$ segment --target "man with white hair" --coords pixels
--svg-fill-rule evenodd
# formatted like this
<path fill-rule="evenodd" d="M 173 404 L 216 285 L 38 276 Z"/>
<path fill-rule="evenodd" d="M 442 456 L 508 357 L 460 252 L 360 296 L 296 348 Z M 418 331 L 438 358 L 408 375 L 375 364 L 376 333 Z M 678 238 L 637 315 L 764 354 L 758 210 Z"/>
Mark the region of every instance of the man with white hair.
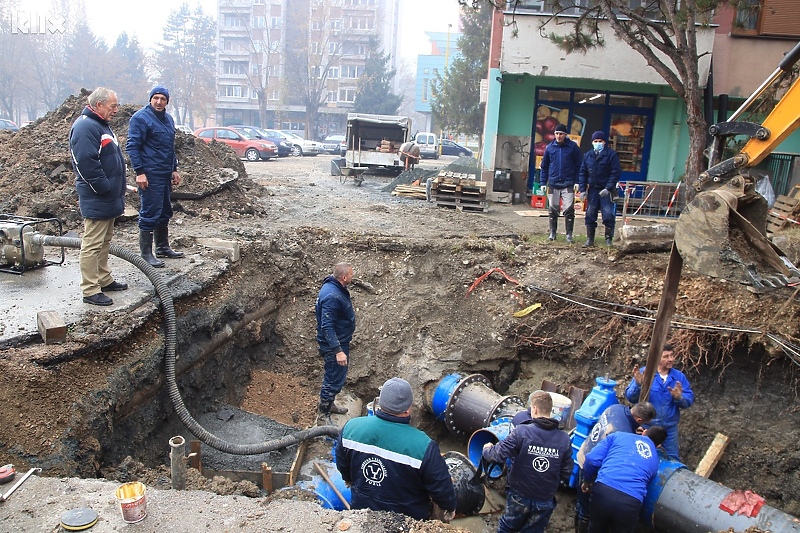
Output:
<path fill-rule="evenodd" d="M 81 214 L 85 218 L 80 253 L 81 289 L 84 303 L 108 307 L 114 302 L 104 292 L 127 290 L 128 285 L 113 280 L 108 262 L 110 244 L 113 234 L 115 218 L 123 214 L 126 188 L 126 168 L 124 158 L 116 137 L 110 126 L 110 121 L 120 109 L 116 92 L 101 86 L 89 95 L 88 104 L 71 128 L 69 135 L 69 142 Z"/>

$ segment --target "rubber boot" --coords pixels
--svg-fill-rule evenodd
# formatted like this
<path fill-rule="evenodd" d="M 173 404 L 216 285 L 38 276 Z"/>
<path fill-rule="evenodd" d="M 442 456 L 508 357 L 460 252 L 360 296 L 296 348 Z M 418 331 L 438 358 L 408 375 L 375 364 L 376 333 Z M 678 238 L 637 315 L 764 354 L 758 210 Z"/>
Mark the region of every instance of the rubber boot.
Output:
<path fill-rule="evenodd" d="M 582 246 L 583 248 L 594 247 L 594 241 L 595 237 L 596 227 L 592 227 L 586 226 L 587 240 Z"/>
<path fill-rule="evenodd" d="M 611 226 L 612 227 L 606 226 L 605 231 L 605 242 L 606 246 L 612 246 L 612 244 L 614 233 L 614 228 L 615 227 Z"/>
<path fill-rule="evenodd" d="M 152 266 L 156 268 L 160 268 L 165 266 L 164 262 L 159 260 L 154 257 L 152 252 L 153 240 L 153 231 L 147 230 L 140 230 L 139 237 L 139 243 L 141 256 Z"/>
<path fill-rule="evenodd" d="M 552 211 L 552 209 L 549 213 L 549 232 L 548 241 L 552 241 L 556 240 L 557 229 L 558 221 L 558 215 L 559 217 L 558 211 Z"/>
<path fill-rule="evenodd" d="M 156 257 L 163 257 L 172 259 L 184 257 L 184 252 L 177 252 L 171 249 L 169 245 L 168 232 L 168 226 L 164 224 L 163 226 L 159 226 L 155 229 Z"/>
<path fill-rule="evenodd" d="M 575 218 L 574 213 L 571 215 L 569 214 L 565 215 L 566 240 L 570 244 L 574 242 L 573 237 L 574 222 Z"/>
<path fill-rule="evenodd" d="M 582 518 L 576 515 L 575 520 L 575 533 L 588 533 L 589 529 L 589 520 L 586 518 Z"/>

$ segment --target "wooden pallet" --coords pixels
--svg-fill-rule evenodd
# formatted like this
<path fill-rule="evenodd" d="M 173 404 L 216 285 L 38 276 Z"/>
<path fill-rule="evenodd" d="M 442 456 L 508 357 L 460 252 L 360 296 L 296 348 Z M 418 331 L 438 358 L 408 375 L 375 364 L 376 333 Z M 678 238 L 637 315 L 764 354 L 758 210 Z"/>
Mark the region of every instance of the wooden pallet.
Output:
<path fill-rule="evenodd" d="M 459 199 L 455 199 L 453 200 L 437 200 L 436 203 L 437 207 L 441 207 L 473 212 L 484 212 L 488 211 L 488 204 L 484 201 L 477 203 L 466 202 Z"/>
<path fill-rule="evenodd" d="M 461 173 L 441 170 L 433 182 L 433 188 L 440 184 L 455 185 L 464 185 L 481 187 L 486 188 L 486 182 L 477 180 L 475 174 L 467 173 Z"/>
<path fill-rule="evenodd" d="M 776 200 L 767 217 L 767 232 L 774 233 L 780 231 L 789 225 L 800 224 L 800 184 L 793 189 L 791 196 L 779 195 Z"/>

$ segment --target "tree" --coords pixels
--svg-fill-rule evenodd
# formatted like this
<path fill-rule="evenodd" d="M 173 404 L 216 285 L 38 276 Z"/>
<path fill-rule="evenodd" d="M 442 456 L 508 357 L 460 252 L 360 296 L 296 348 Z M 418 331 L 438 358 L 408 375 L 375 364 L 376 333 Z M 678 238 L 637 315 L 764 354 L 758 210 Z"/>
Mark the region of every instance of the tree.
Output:
<path fill-rule="evenodd" d="M 96 36 L 89 28 L 84 21 L 80 21 L 69 34 L 64 53 L 64 63 L 69 66 L 65 71 L 70 94 L 78 93 L 82 87 L 90 91 L 99 86 L 107 86 L 113 89 L 114 80 L 109 77 L 103 68 L 107 65 L 107 58 L 108 50 L 104 41 Z"/>
<path fill-rule="evenodd" d="M 131 38 L 123 31 L 109 52 L 106 72 L 110 74 L 111 83 L 110 88 L 117 92 L 120 102 L 130 103 L 135 102 L 140 102 L 148 92 L 150 83 L 145 72 L 145 56 L 136 37 Z"/>
<path fill-rule="evenodd" d="M 571 26 L 571 31 L 565 34 L 550 33 L 549 38 L 568 53 L 581 52 L 604 44 L 604 37 L 599 25 L 601 21 L 608 21 L 615 35 L 643 57 L 685 103 L 690 143 L 689 154 L 685 166 L 685 178 L 688 191 L 692 192 L 695 179 L 705 168 L 703 153 L 706 143 L 707 125 L 703 112 L 703 84 L 699 78 L 698 55 L 696 32 L 698 25 L 705 26 L 711 22 L 715 9 L 722 4 L 750 4 L 745 0 L 649 0 L 633 2 L 626 0 L 594 0 L 586 8 L 580 0 L 548 0 L 553 15 L 542 22 L 541 31 L 558 17 L 557 24 Z M 459 4 L 477 7 L 486 1 L 497 8 L 504 0 L 459 0 Z M 565 11 L 578 8 L 580 14 L 576 17 L 560 17 Z M 510 0 L 505 9 L 515 8 L 521 0 Z"/>
<path fill-rule="evenodd" d="M 402 102 L 402 97 L 392 92 L 392 83 L 397 71 L 387 69 L 391 56 L 385 54 L 378 47 L 377 41 L 373 38 L 370 42 L 370 52 L 367 56 L 364 73 L 359 79 L 354 102 L 354 112 L 388 115 L 396 115 Z"/>
<path fill-rule="evenodd" d="M 458 41 L 459 52 L 454 58 L 450 66 L 446 68 L 444 76 L 439 76 L 431 88 L 431 108 L 435 121 L 445 129 L 469 135 L 482 135 L 485 105 L 480 103 L 480 80 L 486 77 L 488 70 L 488 43 L 490 39 L 492 12 L 491 4 L 479 4 L 474 10 L 462 9 L 461 18 L 462 34 Z"/>
<path fill-rule="evenodd" d="M 160 47 L 156 67 L 159 73 L 158 82 L 166 86 L 170 92 L 170 103 L 173 107 L 176 123 L 193 123 L 193 111 L 214 102 L 215 86 L 215 59 L 216 25 L 213 19 L 205 14 L 200 6 L 190 12 L 188 4 L 184 3 L 178 9 L 171 12 L 164 27 L 163 42 Z"/>

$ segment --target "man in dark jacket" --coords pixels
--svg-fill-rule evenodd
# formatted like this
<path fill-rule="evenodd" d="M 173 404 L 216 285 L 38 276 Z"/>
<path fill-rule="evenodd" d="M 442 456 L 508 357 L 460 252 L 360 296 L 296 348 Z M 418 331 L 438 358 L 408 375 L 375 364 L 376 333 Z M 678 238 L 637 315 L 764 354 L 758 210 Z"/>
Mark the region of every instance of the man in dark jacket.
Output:
<path fill-rule="evenodd" d="M 72 126 L 69 135 L 69 145 L 76 178 L 76 186 L 81 214 L 85 218 L 80 252 L 81 288 L 84 302 L 95 305 L 108 306 L 114 303 L 104 292 L 126 290 L 128 285 L 113 280 L 108 263 L 110 244 L 113 234 L 115 218 L 123 214 L 126 185 L 126 171 L 124 158 L 116 137 L 110 127 L 109 122 L 120 109 L 116 93 L 104 87 L 99 87 L 88 96 L 88 105 Z"/>
<path fill-rule="evenodd" d="M 175 128 L 173 118 L 165 111 L 169 100 L 169 92 L 164 86 L 156 86 L 149 92 L 150 103 L 135 113 L 130 119 L 126 149 L 135 173 L 140 199 L 139 226 L 140 231 L 139 240 L 141 256 L 154 267 L 163 267 L 165 263 L 156 257 L 175 258 L 183 257 L 183 253 L 172 250 L 169 245 L 168 224 L 173 214 L 171 199 L 172 186 L 180 185 L 180 176 L 177 170 L 178 163 L 174 148 Z M 153 257 L 152 248 L 154 236 L 156 244 L 156 253 Z"/>
<path fill-rule="evenodd" d="M 444 511 L 444 521 L 453 519 L 457 503 L 456 496 L 447 464 L 441 454 L 437 443 L 420 430 L 410 426 L 410 412 L 413 401 L 412 389 L 407 381 L 396 377 L 388 380 L 382 385 L 375 415 L 352 419 L 345 424 L 336 443 L 336 465 L 344 481 L 351 486 L 351 508 L 398 512 L 419 520 L 430 518 L 434 503 Z"/>
<path fill-rule="evenodd" d="M 583 492 L 591 492 L 591 521 L 590 532 L 595 533 L 632 533 L 636 530 L 642 503 L 647 493 L 647 487 L 652 479 L 657 475 L 659 464 L 657 449 L 666 437 L 666 432 L 659 426 L 652 426 L 639 435 L 634 433 L 616 432 L 601 441 L 586 457 L 584 468 L 585 477 L 579 489 Z"/>
<path fill-rule="evenodd" d="M 320 355 L 324 360 L 324 376 L 320 394 L 319 413 L 323 415 L 347 413 L 347 409 L 336 405 L 334 401 L 335 397 L 345 386 L 349 361 L 350 344 L 355 328 L 355 314 L 347 286 L 352 282 L 354 270 L 350 263 L 342 262 L 335 265 L 332 275 L 326 277 L 319 292 L 315 307 L 317 326 L 317 339 Z"/>
<path fill-rule="evenodd" d="M 611 246 L 614 234 L 615 224 L 616 207 L 613 201 L 616 191 L 616 186 L 621 174 L 621 167 L 619 157 L 616 151 L 606 145 L 606 133 L 601 131 L 595 131 L 592 136 L 592 143 L 593 149 L 585 154 L 579 173 L 579 188 L 581 201 L 588 200 L 585 215 L 585 222 L 587 234 L 587 239 L 583 247 L 593 247 L 597 224 L 598 209 L 602 214 L 602 221 L 605 227 L 605 242 L 607 246 Z"/>
<path fill-rule="evenodd" d="M 572 244 L 575 214 L 574 207 L 575 194 L 574 189 L 577 180 L 582 158 L 580 148 L 576 143 L 567 137 L 567 129 L 565 125 L 560 124 L 555 127 L 555 138 L 545 149 L 540 168 L 540 182 L 542 186 L 546 187 L 549 207 L 549 241 L 554 241 L 556 237 L 559 214 L 562 208 L 565 221 L 567 242 Z"/>
<path fill-rule="evenodd" d="M 568 483 L 573 467 L 570 439 L 567 433 L 558 429 L 558 421 L 550 417 L 553 404 L 551 396 L 546 391 L 534 391 L 530 397 L 531 419 L 516 426 L 506 438 L 496 445 L 485 444 L 482 455 L 483 459 L 492 463 L 502 463 L 509 458 L 513 460 L 507 482 L 507 499 L 506 508 L 498 523 L 498 533 L 506 533 L 524 531 L 530 533 L 543 533 L 556 506 L 555 494 L 560 482 Z"/>
<path fill-rule="evenodd" d="M 640 402 L 630 408 L 621 404 L 612 405 L 605 409 L 587 437 L 583 442 L 576 455 L 576 461 L 579 467 L 578 480 L 580 485 L 583 481 L 584 474 L 583 469 L 586 455 L 592 451 L 598 444 L 609 435 L 618 431 L 629 433 L 642 433 L 642 425 L 650 423 L 656 416 L 655 406 L 648 402 Z M 589 532 L 590 510 L 590 493 L 578 490 L 576 497 L 576 515 L 575 519 L 576 533 L 585 533 Z"/>

